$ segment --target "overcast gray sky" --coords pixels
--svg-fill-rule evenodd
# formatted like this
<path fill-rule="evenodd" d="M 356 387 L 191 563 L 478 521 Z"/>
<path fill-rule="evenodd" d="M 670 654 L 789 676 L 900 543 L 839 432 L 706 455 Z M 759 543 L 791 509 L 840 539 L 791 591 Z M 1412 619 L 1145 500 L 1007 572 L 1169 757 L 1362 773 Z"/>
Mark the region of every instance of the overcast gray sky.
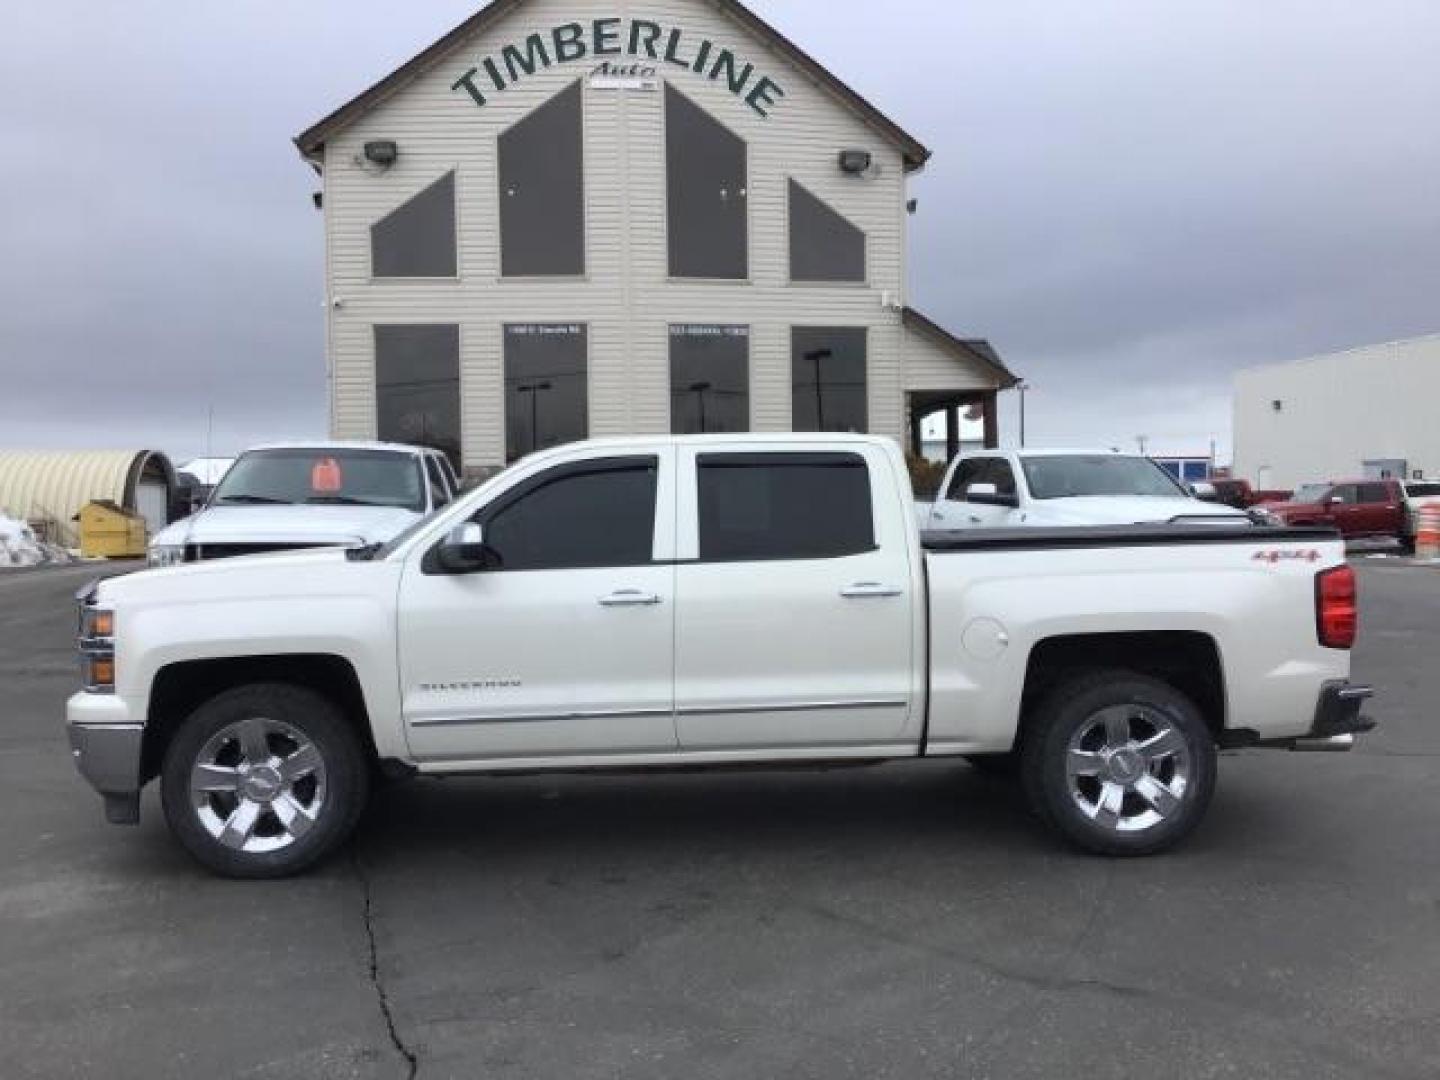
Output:
<path fill-rule="evenodd" d="M 1440 63 L 1440 4 L 1429 0 L 946 0 L 754 0 L 754 8 L 934 149 L 935 159 L 916 182 L 911 269 L 915 303 L 962 334 L 988 337 L 1032 384 L 1029 428 L 1033 441 L 1126 443 L 1145 433 L 1156 449 L 1184 451 L 1229 444 L 1229 378 L 1235 368 L 1440 330 Z M 204 449 L 207 408 L 215 407 L 214 449 L 325 430 L 321 222 L 309 203 L 316 181 L 289 144 L 291 136 L 404 61 L 480 6 L 473 0 L 130 0 L 6 0 L 0 47 L 0 130 L 6 139 L 0 207 L 0 446 L 152 445 L 184 458 Z"/>

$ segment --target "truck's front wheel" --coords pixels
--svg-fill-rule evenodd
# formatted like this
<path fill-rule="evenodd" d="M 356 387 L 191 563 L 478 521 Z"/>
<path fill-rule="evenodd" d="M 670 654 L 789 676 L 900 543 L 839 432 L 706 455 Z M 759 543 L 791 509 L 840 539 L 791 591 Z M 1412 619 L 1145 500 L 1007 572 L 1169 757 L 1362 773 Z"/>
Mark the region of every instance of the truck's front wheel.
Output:
<path fill-rule="evenodd" d="M 301 872 L 342 844 L 354 828 L 368 796 L 368 764 L 353 730 L 329 699 L 299 686 L 271 684 L 243 686 L 224 692 L 198 708 L 181 726 L 164 755 L 161 779 L 163 809 L 173 834 L 194 857 L 216 873 L 235 878 L 274 878 Z"/>
<path fill-rule="evenodd" d="M 1022 773 L 1028 797 L 1041 818 L 1075 844 L 1098 854 L 1125 856 L 1153 854 L 1175 845 L 1199 824 L 1212 797 L 1216 773 L 1215 743 L 1202 715 L 1188 697 L 1163 681 L 1131 672 L 1114 670 L 1091 673 L 1060 684 L 1044 699 L 1029 723 L 1022 751 Z"/>

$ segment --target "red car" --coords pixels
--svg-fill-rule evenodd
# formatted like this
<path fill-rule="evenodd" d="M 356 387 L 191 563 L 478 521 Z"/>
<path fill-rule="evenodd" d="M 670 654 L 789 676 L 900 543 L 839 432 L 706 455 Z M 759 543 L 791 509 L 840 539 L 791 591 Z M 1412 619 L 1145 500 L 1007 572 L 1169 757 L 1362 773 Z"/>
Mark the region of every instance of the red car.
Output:
<path fill-rule="evenodd" d="M 1347 539 L 1366 537 L 1392 537 L 1403 539 L 1407 532 L 1407 516 L 1404 494 L 1398 481 L 1391 480 L 1349 480 L 1335 482 L 1301 485 L 1289 501 L 1266 503 L 1261 508 L 1287 525 L 1320 525 L 1334 527 Z"/>

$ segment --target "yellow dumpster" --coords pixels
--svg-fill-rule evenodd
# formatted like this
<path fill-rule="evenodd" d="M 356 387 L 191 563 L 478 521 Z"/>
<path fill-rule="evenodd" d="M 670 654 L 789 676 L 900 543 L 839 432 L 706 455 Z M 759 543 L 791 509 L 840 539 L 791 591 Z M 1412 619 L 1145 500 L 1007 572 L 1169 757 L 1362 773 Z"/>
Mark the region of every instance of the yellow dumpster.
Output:
<path fill-rule="evenodd" d="M 138 558 L 146 555 L 147 533 L 146 522 L 142 516 L 127 510 L 108 500 L 87 503 L 78 514 L 81 555 L 88 558 Z"/>

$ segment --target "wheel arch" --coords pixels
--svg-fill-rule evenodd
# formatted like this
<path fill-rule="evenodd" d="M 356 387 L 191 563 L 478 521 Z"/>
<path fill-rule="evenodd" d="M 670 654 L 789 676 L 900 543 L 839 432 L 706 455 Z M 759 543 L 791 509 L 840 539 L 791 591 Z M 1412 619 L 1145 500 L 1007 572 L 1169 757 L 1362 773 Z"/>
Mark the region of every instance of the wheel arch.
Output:
<path fill-rule="evenodd" d="M 1192 700 L 1217 738 L 1224 732 L 1228 714 L 1223 662 L 1217 643 L 1211 635 L 1198 631 L 1146 631 L 1138 632 L 1108 632 L 1059 635 L 1038 641 L 1029 655 L 1022 694 L 1016 747 L 1024 740 L 1026 728 L 1037 706 L 1054 687 L 1067 679 L 1095 670 L 1120 669 L 1155 678 L 1177 689 Z"/>
<path fill-rule="evenodd" d="M 371 760 L 379 759 L 367 706 L 357 671 L 348 659 L 334 654 L 309 653 L 216 658 L 172 662 L 159 670 L 152 684 L 141 755 L 141 783 L 146 783 L 159 774 L 165 752 L 183 722 L 200 706 L 222 693 L 240 686 L 265 683 L 294 685 L 314 691 L 334 703 L 357 734 L 361 747 Z"/>

